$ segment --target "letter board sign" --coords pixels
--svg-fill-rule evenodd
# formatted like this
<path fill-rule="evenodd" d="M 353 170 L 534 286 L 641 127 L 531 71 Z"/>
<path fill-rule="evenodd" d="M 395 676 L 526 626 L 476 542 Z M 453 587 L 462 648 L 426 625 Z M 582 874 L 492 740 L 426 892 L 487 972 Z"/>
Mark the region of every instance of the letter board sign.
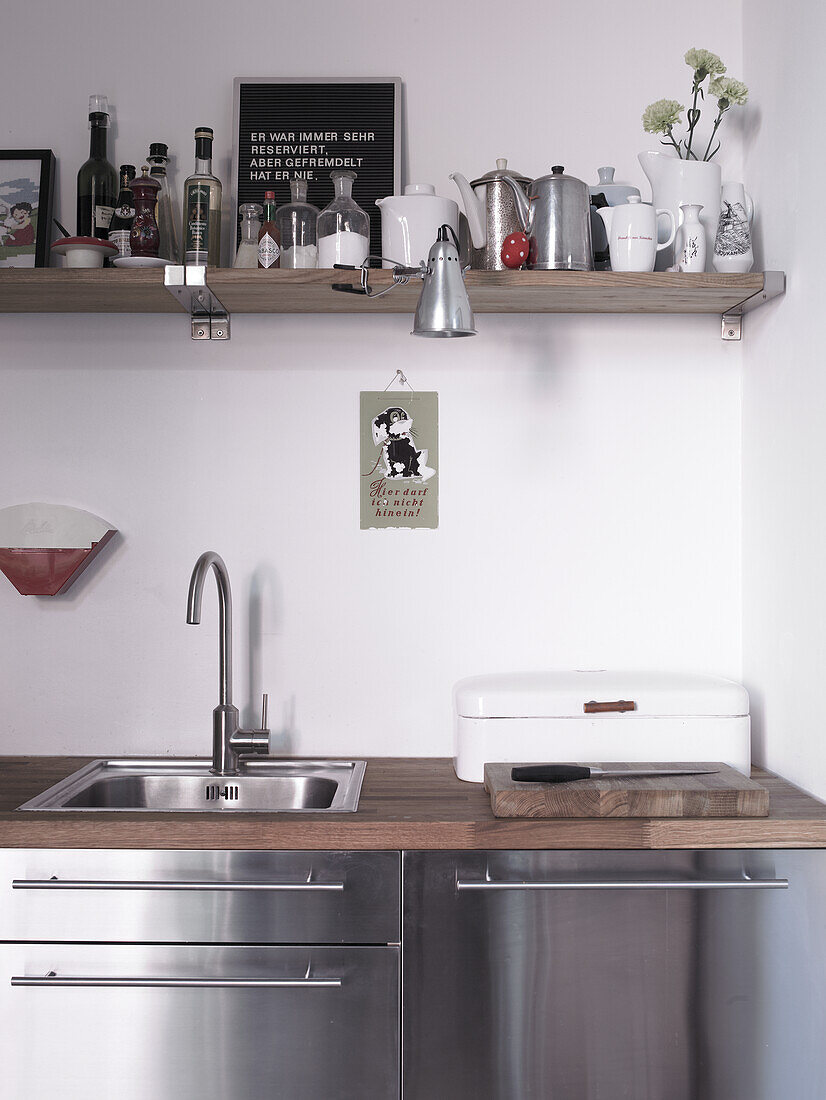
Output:
<path fill-rule="evenodd" d="M 316 80 L 236 78 L 234 82 L 233 207 L 236 228 L 235 243 L 240 239 L 238 208 L 245 202 L 263 203 L 264 191 L 274 190 L 278 207 L 290 201 L 289 180 L 298 176 L 308 180 L 308 201 L 322 210 L 334 197 L 330 171 L 346 168 L 357 173 L 352 197 L 370 217 L 370 252 L 381 255 L 381 221 L 376 199 L 400 192 L 400 78 Z"/>

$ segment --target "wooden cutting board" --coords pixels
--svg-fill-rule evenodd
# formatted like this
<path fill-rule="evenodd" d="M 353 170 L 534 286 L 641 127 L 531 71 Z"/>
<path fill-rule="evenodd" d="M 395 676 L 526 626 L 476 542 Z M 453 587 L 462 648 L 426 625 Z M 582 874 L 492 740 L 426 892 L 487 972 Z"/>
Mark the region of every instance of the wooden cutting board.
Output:
<path fill-rule="evenodd" d="M 769 812 L 769 791 L 731 767 L 720 763 L 605 763 L 589 762 L 591 766 L 628 771 L 656 768 L 717 768 L 715 773 L 685 777 L 588 779 L 559 784 L 517 782 L 511 779 L 511 769 L 519 765 L 512 763 L 486 763 L 485 768 L 485 787 L 490 793 L 493 812 L 496 817 L 567 818 L 637 817 L 766 817 Z"/>

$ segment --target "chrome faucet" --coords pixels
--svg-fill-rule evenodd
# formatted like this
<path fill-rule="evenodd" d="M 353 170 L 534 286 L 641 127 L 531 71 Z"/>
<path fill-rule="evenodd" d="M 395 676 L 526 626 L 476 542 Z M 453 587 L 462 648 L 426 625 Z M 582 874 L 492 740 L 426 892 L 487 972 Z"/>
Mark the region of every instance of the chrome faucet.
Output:
<path fill-rule="evenodd" d="M 269 730 L 267 726 L 267 694 L 263 696 L 261 729 L 247 730 L 240 727 L 238 710 L 232 703 L 232 603 L 230 583 L 226 565 L 217 553 L 209 551 L 201 555 L 194 566 L 189 587 L 187 609 L 187 624 L 199 624 L 201 620 L 201 607 L 204 582 L 210 566 L 214 572 L 217 584 L 219 604 L 219 705 L 213 710 L 213 762 L 211 770 L 214 774 L 228 776 L 238 774 L 238 758 L 240 754 L 267 754 L 269 750 Z"/>

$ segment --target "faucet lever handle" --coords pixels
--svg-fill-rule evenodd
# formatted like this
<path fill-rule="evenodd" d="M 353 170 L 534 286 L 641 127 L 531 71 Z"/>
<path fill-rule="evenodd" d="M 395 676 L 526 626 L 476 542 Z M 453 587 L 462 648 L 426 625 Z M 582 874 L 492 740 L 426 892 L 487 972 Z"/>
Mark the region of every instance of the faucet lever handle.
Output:
<path fill-rule="evenodd" d="M 268 715 L 268 694 L 263 692 L 262 699 L 261 724 L 261 730 L 264 731 L 268 729 L 267 723 Z"/>

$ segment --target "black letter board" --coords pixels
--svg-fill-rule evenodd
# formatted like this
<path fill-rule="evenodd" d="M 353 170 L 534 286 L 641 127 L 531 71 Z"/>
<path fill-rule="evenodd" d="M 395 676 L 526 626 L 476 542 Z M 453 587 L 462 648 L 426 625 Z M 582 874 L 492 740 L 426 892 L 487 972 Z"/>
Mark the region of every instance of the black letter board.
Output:
<path fill-rule="evenodd" d="M 235 241 L 241 240 L 237 209 L 245 202 L 263 203 L 265 190 L 274 190 L 278 207 L 290 201 L 289 180 L 297 176 L 308 178 L 308 201 L 322 210 L 334 197 L 330 172 L 339 167 L 357 172 L 352 197 L 371 219 L 371 254 L 381 255 L 381 210 L 374 205 L 377 198 L 400 193 L 400 79 L 359 80 L 234 79 L 233 210 L 236 228 Z"/>

